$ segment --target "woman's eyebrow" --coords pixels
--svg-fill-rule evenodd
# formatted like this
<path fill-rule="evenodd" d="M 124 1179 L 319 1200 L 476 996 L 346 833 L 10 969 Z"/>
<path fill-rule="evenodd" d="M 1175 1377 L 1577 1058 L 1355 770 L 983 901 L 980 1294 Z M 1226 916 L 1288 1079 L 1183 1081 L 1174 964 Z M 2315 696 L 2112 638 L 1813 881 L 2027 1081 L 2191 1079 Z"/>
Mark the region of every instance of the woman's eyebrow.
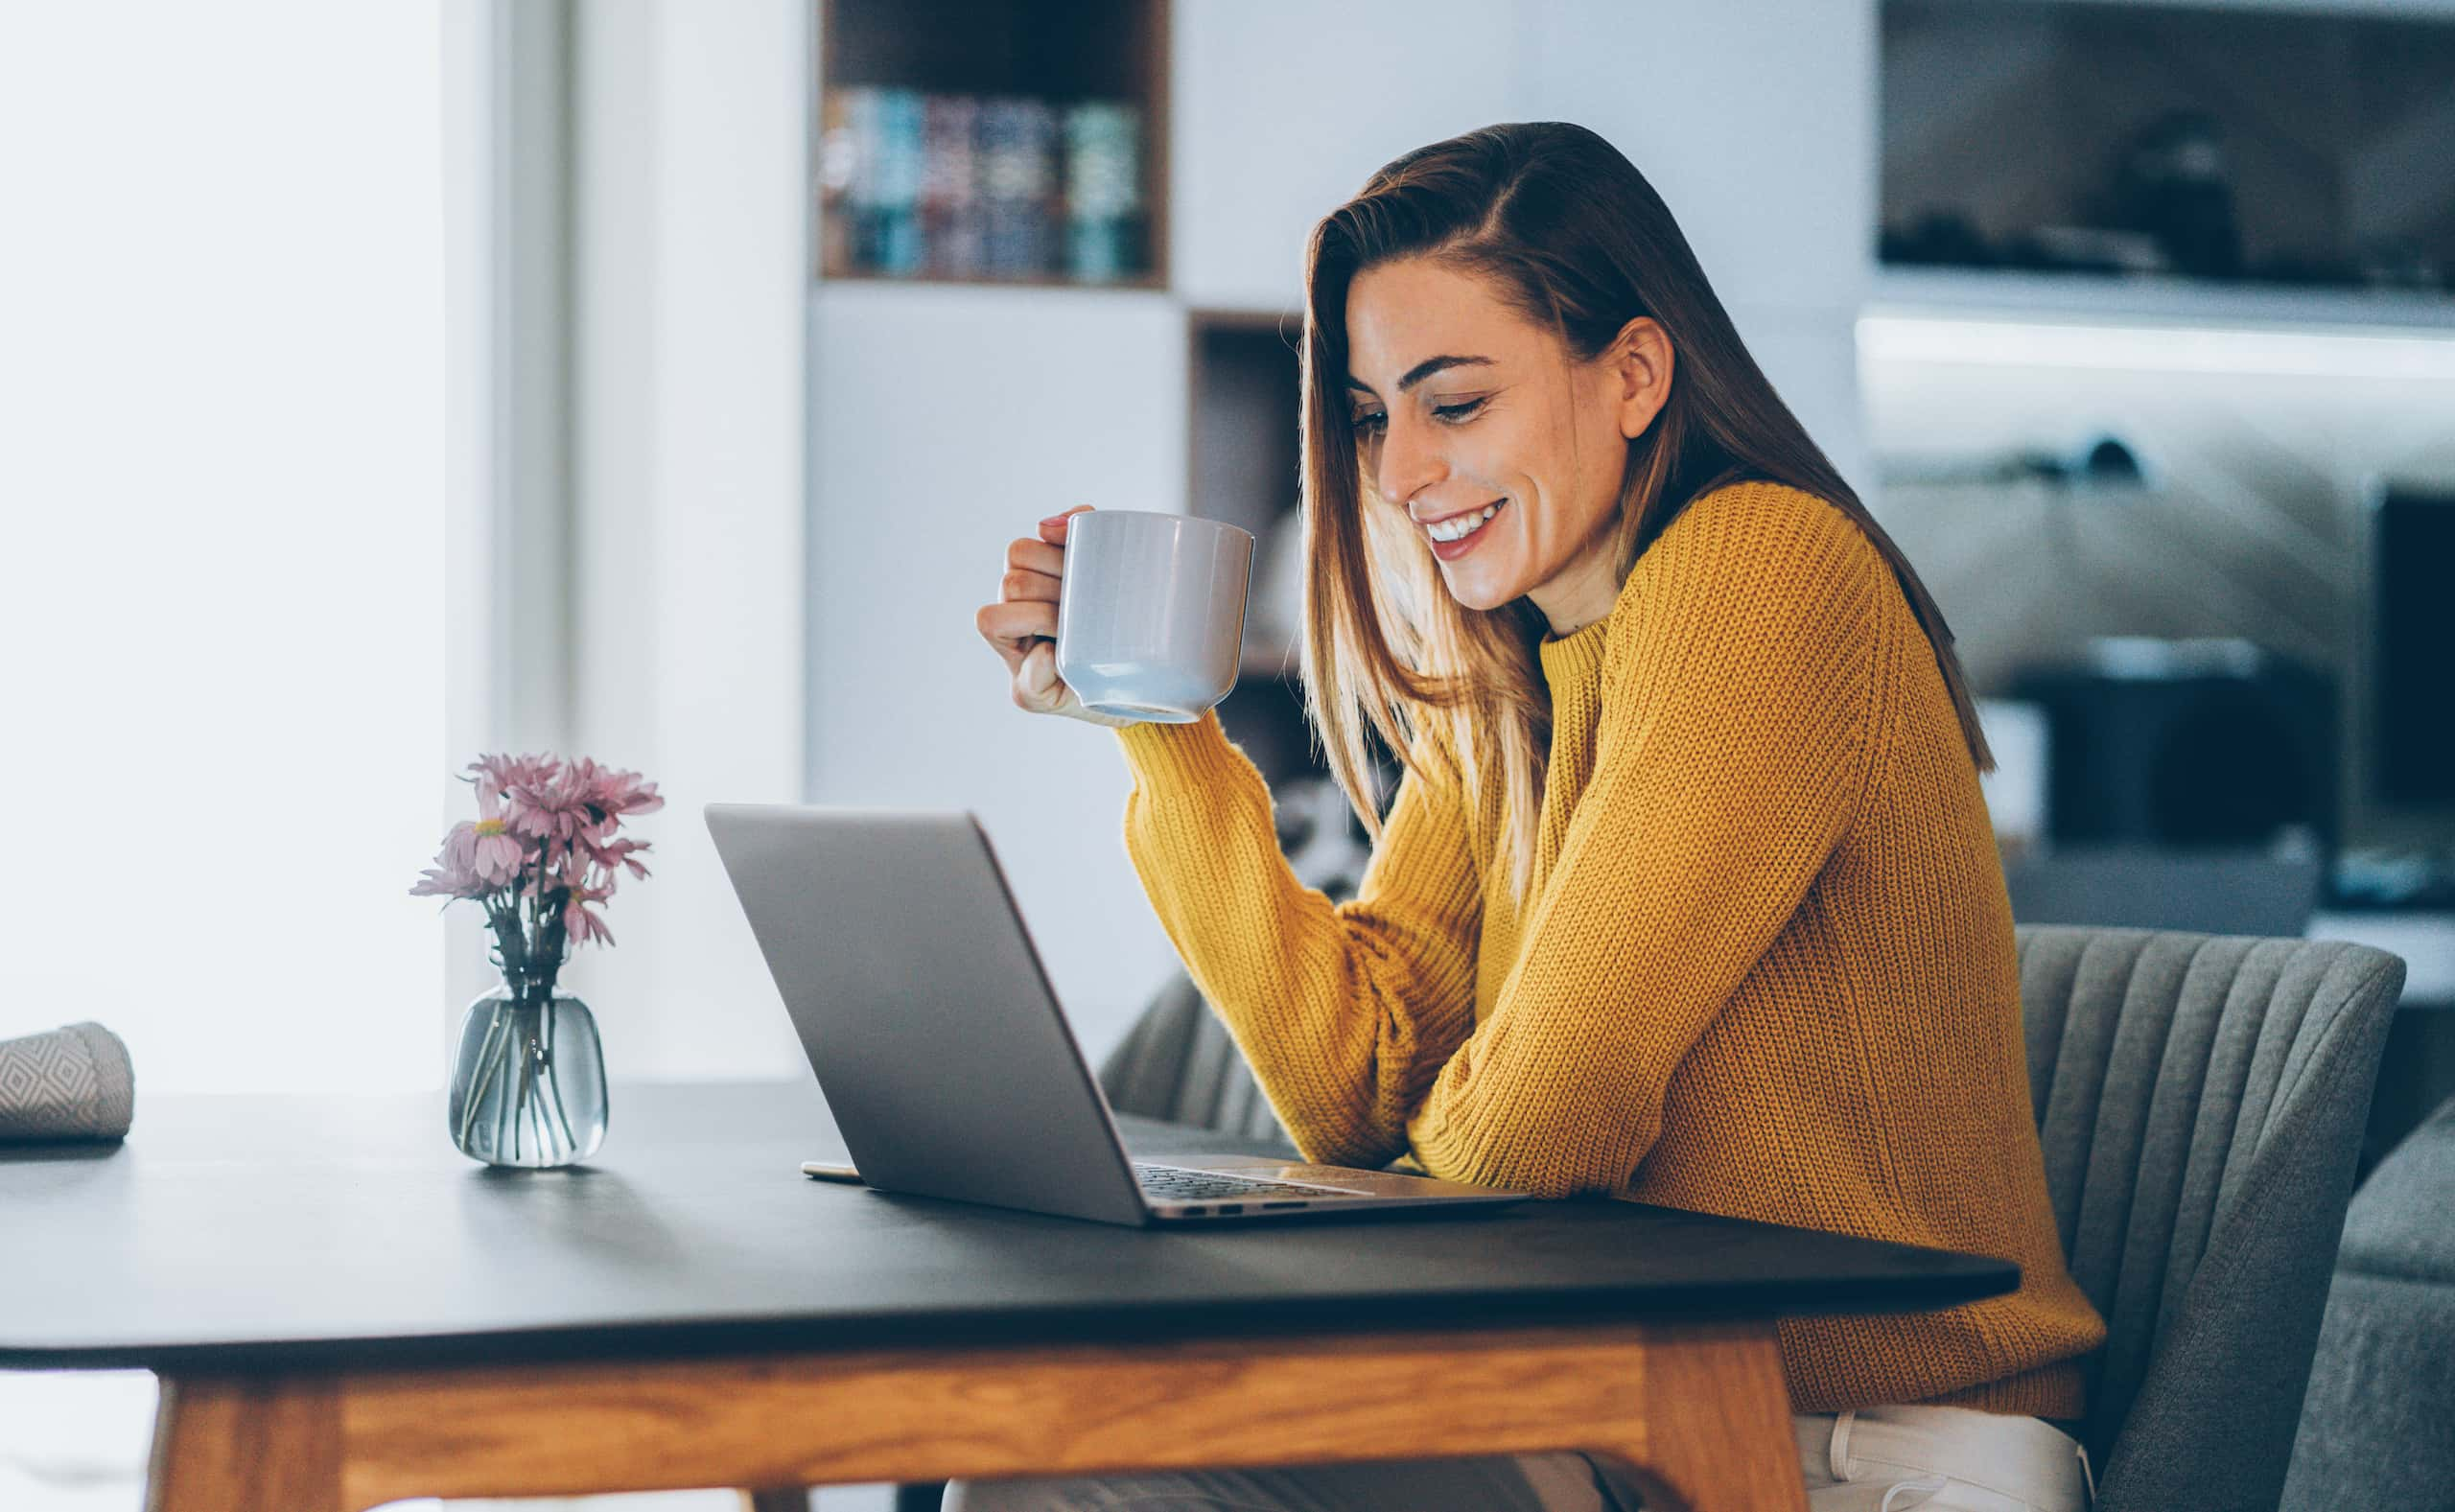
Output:
<path fill-rule="evenodd" d="M 1401 393 L 1408 392 L 1427 378 L 1450 367 L 1471 365 L 1492 365 L 1492 360 L 1487 357 L 1445 355 L 1429 359 L 1415 366 L 1400 379 L 1397 387 Z M 1345 387 L 1370 394 L 1373 390 L 1351 375 L 1345 379 Z"/>

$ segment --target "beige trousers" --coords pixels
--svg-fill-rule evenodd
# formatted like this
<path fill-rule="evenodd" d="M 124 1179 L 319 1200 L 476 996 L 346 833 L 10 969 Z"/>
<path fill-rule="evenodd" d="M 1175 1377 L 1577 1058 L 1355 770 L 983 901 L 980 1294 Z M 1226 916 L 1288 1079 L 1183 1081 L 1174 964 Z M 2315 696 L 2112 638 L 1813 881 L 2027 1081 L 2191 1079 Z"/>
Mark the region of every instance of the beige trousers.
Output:
<path fill-rule="evenodd" d="M 1632 1512 L 1641 1505 L 1634 1490 L 1610 1467 L 1575 1453 L 1134 1475 L 1093 1478 L 957 1481 L 948 1488 L 946 1512 Z M 1810 1512 L 2087 1512 L 2093 1496 L 2093 1477 L 2078 1442 L 2041 1419 L 1939 1407 L 1897 1406 L 1793 1417 Z"/>

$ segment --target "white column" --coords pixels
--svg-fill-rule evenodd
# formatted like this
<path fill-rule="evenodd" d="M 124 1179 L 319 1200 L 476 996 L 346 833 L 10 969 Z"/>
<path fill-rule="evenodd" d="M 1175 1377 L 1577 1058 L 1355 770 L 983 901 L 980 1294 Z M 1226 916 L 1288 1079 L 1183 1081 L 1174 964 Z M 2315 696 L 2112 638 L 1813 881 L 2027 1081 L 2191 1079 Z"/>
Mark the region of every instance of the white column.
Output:
<path fill-rule="evenodd" d="M 575 8 L 575 320 L 573 751 L 642 772 L 660 782 L 668 806 L 634 822 L 656 874 L 624 884 L 606 915 L 620 945 L 581 951 L 567 978 L 596 1012 L 613 1076 L 807 1076 L 805 1063 L 699 816 L 708 801 L 798 801 L 804 767 L 805 321 L 810 7 L 784 0 L 686 6 L 609 0 Z"/>

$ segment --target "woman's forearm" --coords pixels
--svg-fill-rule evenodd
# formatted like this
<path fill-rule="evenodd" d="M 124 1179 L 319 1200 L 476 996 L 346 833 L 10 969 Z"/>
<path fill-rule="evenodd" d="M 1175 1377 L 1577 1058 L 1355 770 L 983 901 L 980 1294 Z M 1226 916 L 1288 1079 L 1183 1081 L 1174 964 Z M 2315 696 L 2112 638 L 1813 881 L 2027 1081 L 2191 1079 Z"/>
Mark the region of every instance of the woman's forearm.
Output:
<path fill-rule="evenodd" d="M 1157 913 L 1197 986 L 1220 1012 L 1298 1146 L 1310 1159 L 1377 1167 L 1407 1149 L 1407 1116 L 1441 1065 L 1473 1030 L 1473 946 L 1480 917 L 1479 892 L 1457 813 L 1422 779 L 1409 778 L 1356 899 L 1339 905 L 1298 880 L 1279 850 L 1268 784 L 1217 727 L 1215 714 L 1193 726 L 1135 726 L 1118 733 L 1135 779 L 1124 822 L 1127 848 Z"/>

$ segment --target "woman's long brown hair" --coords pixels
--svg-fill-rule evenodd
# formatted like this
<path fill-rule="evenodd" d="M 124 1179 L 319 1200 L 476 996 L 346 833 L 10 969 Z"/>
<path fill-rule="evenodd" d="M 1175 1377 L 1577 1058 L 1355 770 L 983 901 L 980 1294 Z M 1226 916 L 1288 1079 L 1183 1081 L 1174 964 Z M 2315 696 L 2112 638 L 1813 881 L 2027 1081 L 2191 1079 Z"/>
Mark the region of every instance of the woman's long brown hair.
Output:
<path fill-rule="evenodd" d="M 1522 896 L 1530 874 L 1552 714 L 1536 649 L 1548 623 L 1530 598 L 1484 612 L 1461 607 L 1441 585 L 1428 547 L 1396 506 L 1365 508 L 1368 487 L 1348 416 L 1345 309 L 1351 281 L 1367 268 L 1416 256 L 1483 279 L 1513 310 L 1555 332 L 1571 361 L 1594 361 L 1634 317 L 1649 316 L 1664 328 L 1674 355 L 1671 396 L 1645 433 L 1633 440 L 1612 530 L 1624 571 L 1693 500 L 1728 481 L 1780 481 L 1828 500 L 1853 519 L 1886 558 L 1928 636 L 1978 771 L 1994 767 L 1945 619 L 1906 560 L 1778 396 L 1746 350 L 1670 211 L 1639 170 L 1599 134 L 1568 122 L 1495 124 L 1407 153 L 1374 173 L 1359 194 L 1319 221 L 1308 244 L 1300 453 L 1307 549 L 1301 665 L 1309 711 L 1334 777 L 1377 841 L 1381 805 L 1367 732 L 1410 765 L 1422 759 L 1415 739 L 1435 724 L 1454 748 L 1467 780 L 1496 759 L 1504 797 L 1495 851 Z"/>

